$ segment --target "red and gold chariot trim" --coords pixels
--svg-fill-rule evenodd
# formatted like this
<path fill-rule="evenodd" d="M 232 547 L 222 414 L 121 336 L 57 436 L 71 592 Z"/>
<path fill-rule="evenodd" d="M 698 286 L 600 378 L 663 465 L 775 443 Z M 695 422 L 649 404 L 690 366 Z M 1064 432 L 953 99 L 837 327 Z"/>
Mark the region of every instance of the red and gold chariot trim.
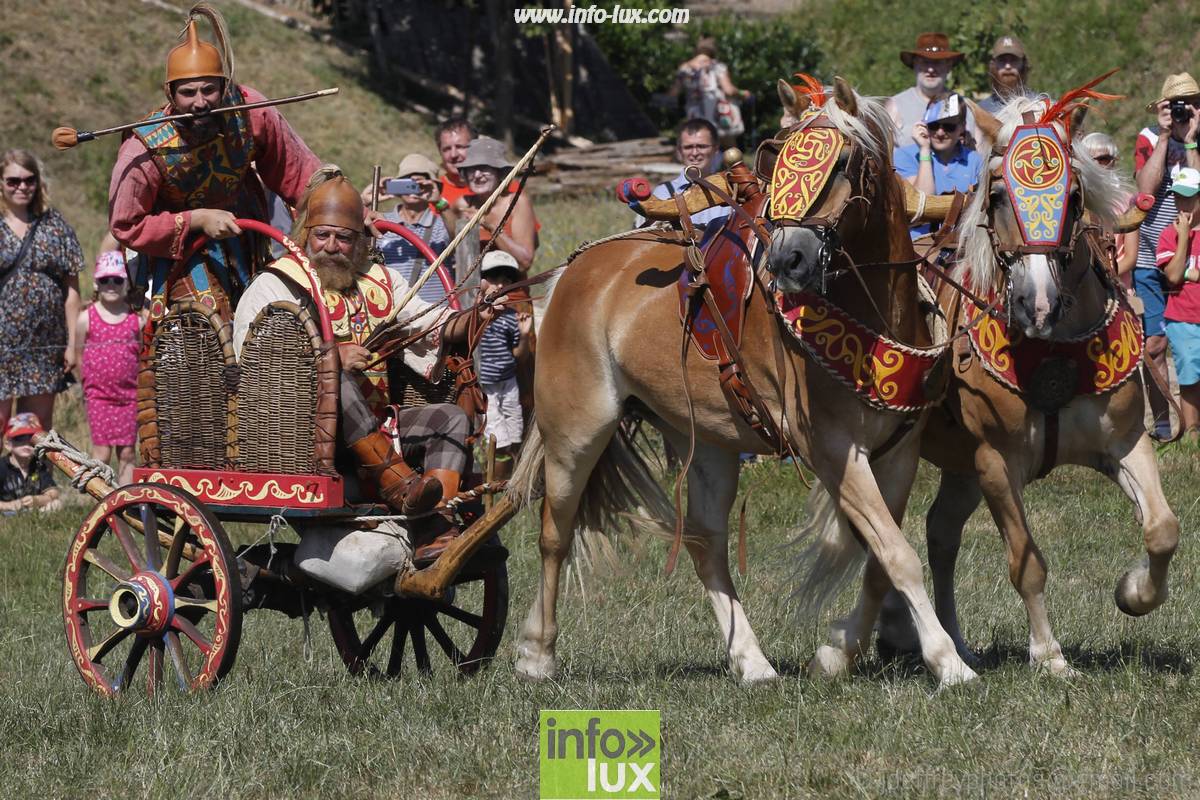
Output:
<path fill-rule="evenodd" d="M 1051 359 L 1073 362 L 1076 374 L 1075 396 L 1103 394 L 1114 390 L 1126 382 L 1137 371 L 1144 354 L 1143 331 L 1139 317 L 1123 302 L 1113 299 L 1104 320 L 1090 332 L 1073 340 L 1059 341 L 1027 338 L 1019 331 L 1010 332 L 1002 321 L 990 316 L 979 321 L 969 332 L 972 348 L 987 372 L 1000 383 L 1013 391 L 1023 394 L 1033 385 L 1035 372 Z M 964 301 L 964 314 L 968 324 L 982 312 L 971 303 Z"/>
<path fill-rule="evenodd" d="M 892 340 L 864 326 L 839 308 L 818 295 L 806 292 L 788 293 L 776 292 L 774 296 L 776 308 L 785 321 L 789 330 L 809 355 L 831 375 L 850 388 L 868 405 L 885 410 L 904 412 L 926 408 L 940 402 L 944 389 L 944 382 L 928 380 L 931 372 L 945 353 L 947 347 L 916 348 Z"/>
<path fill-rule="evenodd" d="M 223 506 L 241 506 L 266 508 L 315 509 L 341 508 L 344 504 L 343 483 L 338 476 L 298 475 L 156 468 L 134 468 L 134 480 L 138 482 L 166 484 L 184 490 L 205 504 Z"/>

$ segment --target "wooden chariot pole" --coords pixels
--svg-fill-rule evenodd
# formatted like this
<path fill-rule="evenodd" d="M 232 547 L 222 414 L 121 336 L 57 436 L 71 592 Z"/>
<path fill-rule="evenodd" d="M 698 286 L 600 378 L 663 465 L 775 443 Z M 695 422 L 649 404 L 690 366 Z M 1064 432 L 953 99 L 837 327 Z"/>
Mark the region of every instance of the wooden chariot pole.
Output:
<path fill-rule="evenodd" d="M 416 572 L 406 573 L 398 578 L 396 588 L 401 595 L 413 596 L 435 601 L 443 600 L 446 590 L 479 547 L 498 529 L 514 516 L 517 509 L 506 493 L 498 499 L 487 512 L 459 536 L 452 540 L 443 553 L 430 566 Z"/>

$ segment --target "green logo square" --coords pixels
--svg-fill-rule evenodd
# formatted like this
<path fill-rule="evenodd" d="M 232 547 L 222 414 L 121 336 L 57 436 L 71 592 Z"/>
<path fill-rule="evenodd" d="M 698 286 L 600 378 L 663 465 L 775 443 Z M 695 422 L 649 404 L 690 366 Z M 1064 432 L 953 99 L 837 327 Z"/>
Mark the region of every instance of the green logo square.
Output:
<path fill-rule="evenodd" d="M 658 800 L 662 797 L 661 780 L 662 747 L 659 710 L 541 710 L 539 723 L 540 800 L 600 800 L 606 798 L 631 798 L 635 800 Z"/>

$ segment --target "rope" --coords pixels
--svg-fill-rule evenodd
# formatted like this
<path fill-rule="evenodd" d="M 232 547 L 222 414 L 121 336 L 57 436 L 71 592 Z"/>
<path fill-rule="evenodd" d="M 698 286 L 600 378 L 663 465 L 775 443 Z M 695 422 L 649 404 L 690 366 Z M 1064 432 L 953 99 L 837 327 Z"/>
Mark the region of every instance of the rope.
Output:
<path fill-rule="evenodd" d="M 468 491 L 461 492 L 441 506 L 429 511 L 414 515 L 395 514 L 391 515 L 366 515 L 350 518 L 356 522 L 376 522 L 387 521 L 406 522 L 415 521 L 437 515 L 444 515 L 447 511 L 456 513 L 460 506 L 485 494 L 497 494 L 506 491 L 508 483 L 507 479 L 485 483 Z"/>
<path fill-rule="evenodd" d="M 44 435 L 35 447 L 35 457 L 41 459 L 47 451 L 59 452 L 77 464 L 70 480 L 71 486 L 81 493 L 87 493 L 86 486 L 92 479 L 99 478 L 112 489 L 118 488 L 116 473 L 108 464 L 94 459 L 73 446 L 59 435 L 54 429 Z"/>

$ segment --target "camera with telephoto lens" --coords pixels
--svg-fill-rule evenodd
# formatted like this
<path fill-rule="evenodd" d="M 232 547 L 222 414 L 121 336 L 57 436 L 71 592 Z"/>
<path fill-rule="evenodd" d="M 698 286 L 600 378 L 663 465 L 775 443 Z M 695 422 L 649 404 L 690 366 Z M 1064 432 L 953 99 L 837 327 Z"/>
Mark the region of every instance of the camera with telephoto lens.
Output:
<path fill-rule="evenodd" d="M 1194 112 L 1191 102 L 1184 99 L 1172 99 L 1169 104 L 1172 121 L 1178 123 L 1185 123 L 1190 121 Z"/>

